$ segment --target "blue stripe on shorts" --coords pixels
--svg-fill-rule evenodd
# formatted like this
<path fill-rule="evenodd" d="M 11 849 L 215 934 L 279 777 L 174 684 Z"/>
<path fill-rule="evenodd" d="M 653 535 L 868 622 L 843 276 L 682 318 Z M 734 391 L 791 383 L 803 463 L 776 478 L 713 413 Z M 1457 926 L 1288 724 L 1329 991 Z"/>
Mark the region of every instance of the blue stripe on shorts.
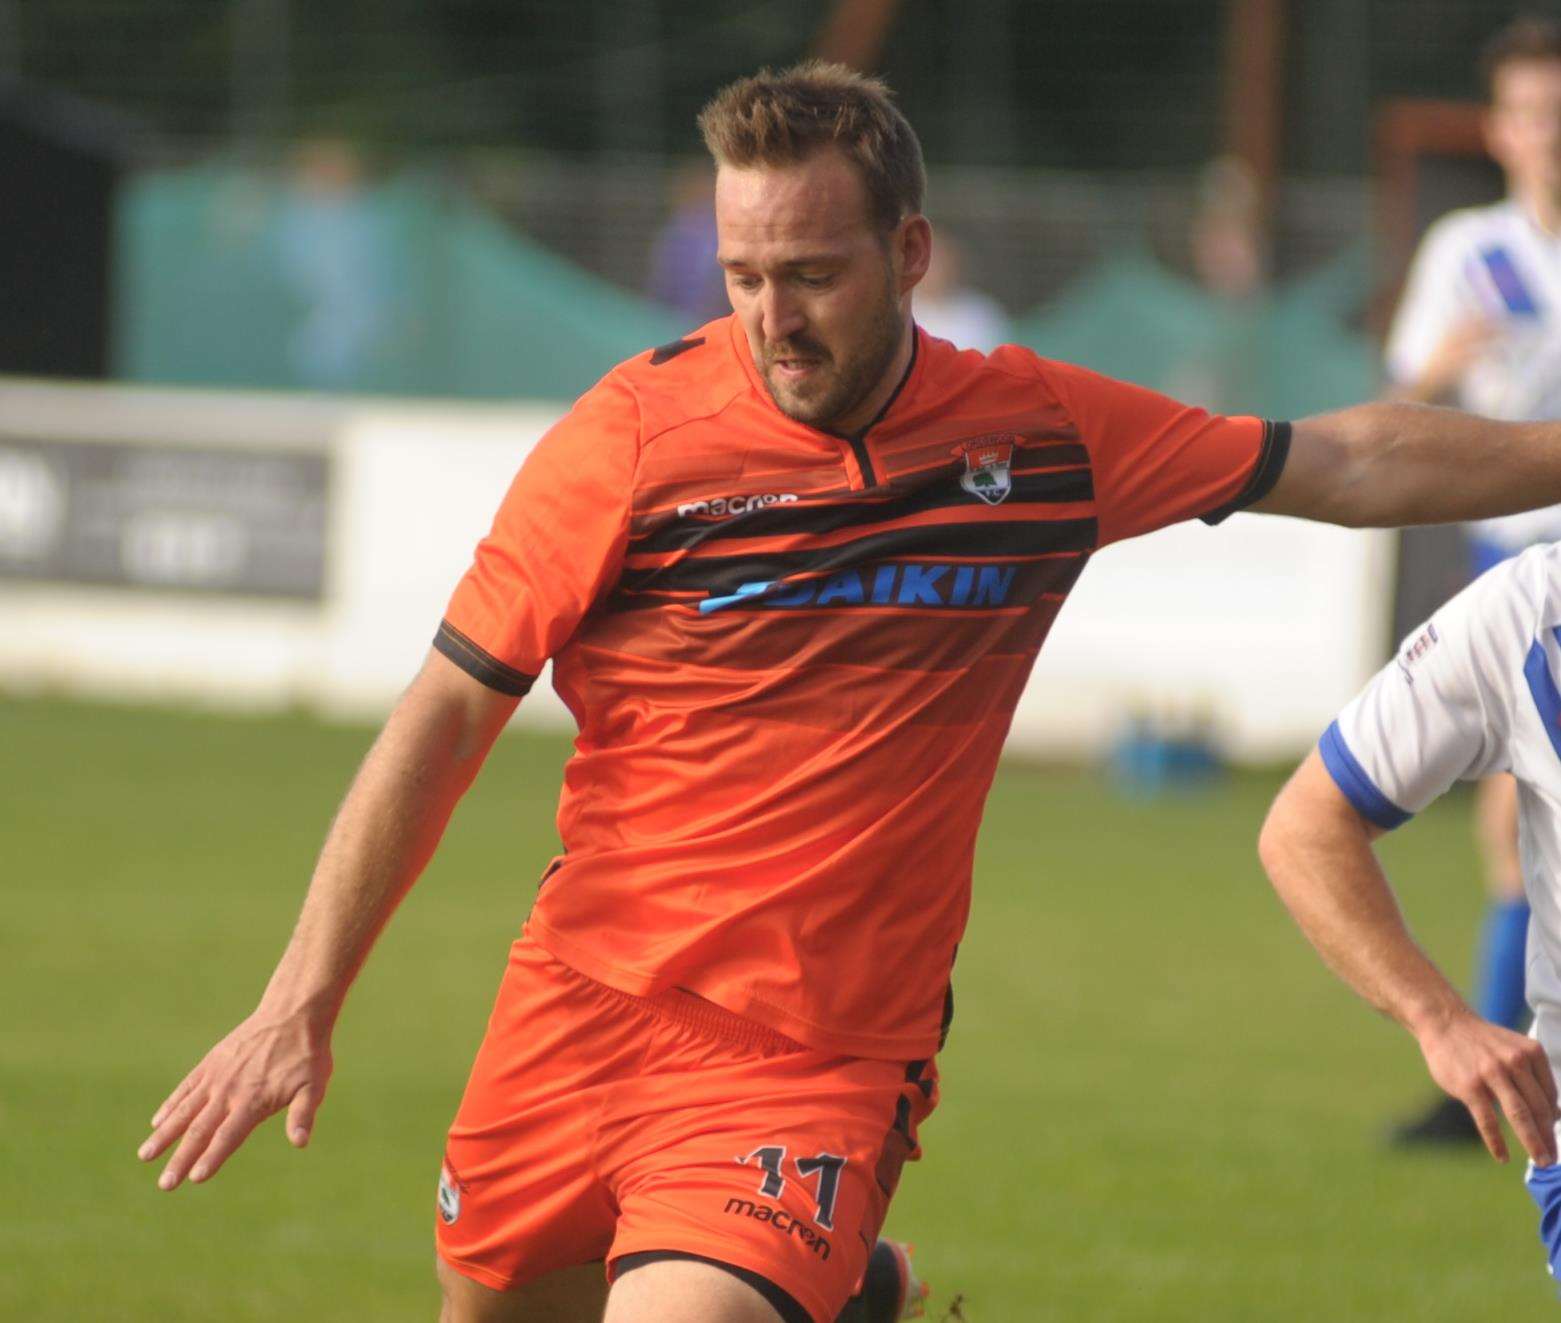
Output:
<path fill-rule="evenodd" d="M 1539 1236 L 1547 1257 L 1547 1265 L 1552 1278 L 1558 1278 L 1558 1267 L 1561 1263 L 1561 1166 L 1539 1168 L 1530 1164 L 1525 1180 L 1526 1187 L 1540 1211 Z"/>

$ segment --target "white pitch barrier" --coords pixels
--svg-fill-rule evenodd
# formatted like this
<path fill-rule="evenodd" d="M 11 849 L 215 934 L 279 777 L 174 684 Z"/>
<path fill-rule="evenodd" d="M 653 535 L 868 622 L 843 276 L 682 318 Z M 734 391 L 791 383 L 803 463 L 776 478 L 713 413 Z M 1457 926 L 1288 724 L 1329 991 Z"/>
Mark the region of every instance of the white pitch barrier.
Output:
<path fill-rule="evenodd" d="M 249 709 L 304 707 L 334 718 L 379 718 L 421 663 L 448 596 L 524 455 L 567 406 L 554 402 L 483 405 L 101 386 L 0 379 L 0 680 L 8 689 Z M 1104 750 L 1134 713 L 1209 722 L 1227 754 L 1245 761 L 1287 756 L 1306 746 L 1387 654 L 1393 537 L 1241 514 L 1215 530 L 1188 524 L 1101 552 L 1065 606 L 1017 712 L 1009 746 L 1037 756 L 1088 756 Z M 563 728 L 573 721 L 543 680 L 521 706 L 518 722 Z"/>

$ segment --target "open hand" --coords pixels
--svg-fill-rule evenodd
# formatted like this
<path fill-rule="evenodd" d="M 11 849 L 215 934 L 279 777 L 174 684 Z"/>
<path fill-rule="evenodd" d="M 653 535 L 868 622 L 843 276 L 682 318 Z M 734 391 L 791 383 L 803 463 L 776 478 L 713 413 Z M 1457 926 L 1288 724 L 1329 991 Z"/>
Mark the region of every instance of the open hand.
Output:
<path fill-rule="evenodd" d="M 1487 1148 L 1498 1162 L 1507 1162 L 1508 1152 L 1497 1118 L 1497 1105 L 1506 1116 L 1521 1144 L 1539 1167 L 1556 1163 L 1557 1085 L 1544 1050 L 1537 1041 L 1486 1021 L 1468 1011 L 1418 1035 L 1428 1069 L 1437 1084 L 1467 1107 Z"/>
<path fill-rule="evenodd" d="M 1471 317 L 1454 325 L 1437 345 L 1424 366 L 1419 382 L 1418 397 L 1431 403 L 1456 395 L 1458 384 L 1480 356 L 1500 335 L 1500 325 L 1480 317 Z"/>
<path fill-rule="evenodd" d="M 259 1123 L 286 1107 L 288 1139 L 298 1148 L 306 1145 L 332 1069 L 327 1033 L 300 1016 L 277 1016 L 259 1009 L 219 1042 L 164 1101 L 152 1118 L 153 1132 L 137 1151 L 141 1161 L 153 1161 L 177 1140 L 182 1140 L 158 1180 L 159 1188 L 171 1192 L 187 1177 L 197 1183 L 212 1177 Z"/>

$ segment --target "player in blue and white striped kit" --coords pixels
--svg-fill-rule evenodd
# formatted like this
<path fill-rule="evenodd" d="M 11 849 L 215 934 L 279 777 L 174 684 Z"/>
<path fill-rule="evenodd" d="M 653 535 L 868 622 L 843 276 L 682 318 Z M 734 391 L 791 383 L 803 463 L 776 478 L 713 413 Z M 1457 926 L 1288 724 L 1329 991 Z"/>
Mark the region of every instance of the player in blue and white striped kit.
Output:
<path fill-rule="evenodd" d="M 1277 798 L 1263 829 L 1259 851 L 1277 890 L 1326 962 L 1361 995 L 1415 1035 L 1436 1084 L 1467 1107 L 1493 1156 L 1507 1160 L 1496 1109 L 1504 1112 L 1531 1159 L 1526 1183 L 1541 1212 L 1541 1235 L 1553 1275 L 1561 1263 L 1561 1168 L 1557 1168 L 1557 1072 L 1561 1067 L 1561 544 L 1534 547 L 1488 572 L 1437 612 L 1343 711 Z M 1530 1038 L 1477 1015 L 1413 941 L 1399 914 L 1371 842 L 1432 802 L 1455 782 L 1510 772 L 1517 786 L 1521 872 L 1533 915 L 1528 936 L 1527 999 L 1535 1014 Z"/>
<path fill-rule="evenodd" d="M 1561 418 L 1561 24 L 1524 18 L 1498 33 L 1482 62 L 1489 90 L 1487 146 L 1507 177 L 1508 197 L 1496 205 L 1454 211 L 1431 226 L 1416 258 L 1387 343 L 1387 369 L 1397 398 L 1454 403 L 1469 411 L 1512 421 Z M 1529 924 L 1515 846 L 1516 803 L 1509 777 L 1494 777 L 1480 786 L 1477 815 L 1488 900 L 1476 961 L 1475 1002 L 1484 1017 L 1514 1029 L 1523 1026 L 1524 935 Z M 1537 541 L 1561 538 L 1561 507 L 1467 525 L 1473 577 Z M 1476 1140 L 1476 1130 L 1458 1104 L 1443 1101 L 1393 1132 L 1399 1142 Z"/>

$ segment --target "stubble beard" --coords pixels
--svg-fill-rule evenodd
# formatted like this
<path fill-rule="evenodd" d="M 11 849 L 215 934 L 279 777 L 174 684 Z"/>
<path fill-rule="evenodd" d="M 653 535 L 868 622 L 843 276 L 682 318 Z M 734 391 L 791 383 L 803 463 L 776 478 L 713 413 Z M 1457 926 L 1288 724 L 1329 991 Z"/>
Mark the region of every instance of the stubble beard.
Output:
<path fill-rule="evenodd" d="M 839 420 L 848 416 L 878 387 L 893 364 L 904 328 L 890 273 L 886 280 L 884 293 L 864 333 L 859 352 L 837 361 L 824 346 L 806 336 L 796 338 L 769 352 L 760 372 L 770 396 L 782 413 L 795 420 L 819 429 L 831 429 Z M 793 354 L 816 358 L 823 364 L 824 380 L 811 384 L 806 395 L 776 382 L 773 375 L 773 361 Z"/>

